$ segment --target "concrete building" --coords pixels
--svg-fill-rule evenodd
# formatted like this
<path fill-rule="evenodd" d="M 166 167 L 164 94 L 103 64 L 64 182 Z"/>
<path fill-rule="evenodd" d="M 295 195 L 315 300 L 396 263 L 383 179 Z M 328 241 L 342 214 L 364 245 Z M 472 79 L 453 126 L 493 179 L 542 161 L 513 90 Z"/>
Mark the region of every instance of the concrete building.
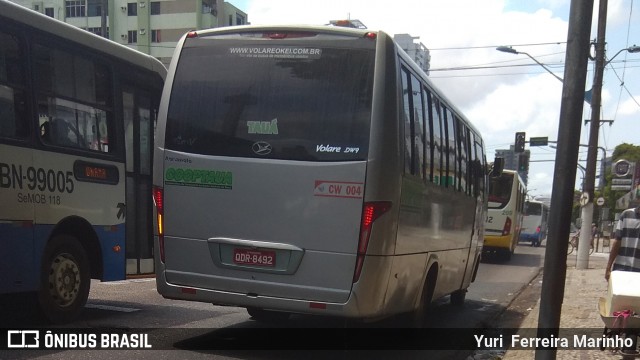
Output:
<path fill-rule="evenodd" d="M 176 44 L 180 37 L 190 30 L 248 24 L 248 15 L 230 3 L 222 0 L 92 0 L 11 0 L 13 2 L 102 36 L 103 22 L 101 18 L 103 2 L 107 4 L 107 16 L 104 23 L 108 39 L 151 55 L 157 58 L 168 66 Z"/>
<path fill-rule="evenodd" d="M 526 150 L 521 153 L 515 153 L 515 146 L 511 144 L 510 149 L 503 149 L 495 151 L 495 156 L 498 157 L 504 158 L 505 162 L 505 169 L 517 171 L 522 179 L 525 185 L 528 184 L 528 177 L 530 154 L 530 150 Z"/>
<path fill-rule="evenodd" d="M 429 74 L 430 64 L 430 58 L 431 60 L 430 52 L 428 49 L 423 43 L 414 41 L 419 39 L 419 37 L 414 37 L 408 34 L 394 34 L 394 39 L 400 46 L 416 63 L 427 75 Z"/>

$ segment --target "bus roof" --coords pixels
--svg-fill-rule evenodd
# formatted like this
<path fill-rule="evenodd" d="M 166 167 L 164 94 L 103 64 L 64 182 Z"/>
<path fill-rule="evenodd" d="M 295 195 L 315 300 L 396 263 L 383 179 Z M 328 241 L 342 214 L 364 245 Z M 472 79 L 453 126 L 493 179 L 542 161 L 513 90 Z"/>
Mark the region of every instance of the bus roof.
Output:
<path fill-rule="evenodd" d="M 243 25 L 241 26 L 235 26 L 198 30 L 195 32 L 199 35 L 217 35 L 244 32 L 273 31 L 305 31 L 349 36 L 362 37 L 369 33 L 379 34 L 379 32 L 375 31 L 336 26 L 318 25 Z"/>
<path fill-rule="evenodd" d="M 161 75 L 164 81 L 166 75 L 166 69 L 162 63 L 157 59 L 151 56 L 99 36 L 66 23 L 6 0 L 0 0 L 0 16 L 45 32 L 56 35 L 95 50 L 126 61 L 147 69 L 149 69 Z"/>

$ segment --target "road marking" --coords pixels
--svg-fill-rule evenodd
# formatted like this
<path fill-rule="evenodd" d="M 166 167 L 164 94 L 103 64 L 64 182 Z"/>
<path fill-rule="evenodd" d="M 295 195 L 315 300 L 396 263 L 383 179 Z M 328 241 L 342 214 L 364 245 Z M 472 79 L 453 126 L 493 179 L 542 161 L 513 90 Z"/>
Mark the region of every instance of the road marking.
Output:
<path fill-rule="evenodd" d="M 91 304 L 86 304 L 85 306 L 86 308 L 90 308 L 102 310 L 113 311 L 129 313 L 130 313 L 142 310 L 141 309 L 125 307 L 113 306 L 109 305 Z"/>
<path fill-rule="evenodd" d="M 119 285 L 133 283 L 134 283 L 155 282 L 156 278 L 144 278 L 140 279 L 132 279 L 116 281 L 101 282 L 100 285 Z"/>

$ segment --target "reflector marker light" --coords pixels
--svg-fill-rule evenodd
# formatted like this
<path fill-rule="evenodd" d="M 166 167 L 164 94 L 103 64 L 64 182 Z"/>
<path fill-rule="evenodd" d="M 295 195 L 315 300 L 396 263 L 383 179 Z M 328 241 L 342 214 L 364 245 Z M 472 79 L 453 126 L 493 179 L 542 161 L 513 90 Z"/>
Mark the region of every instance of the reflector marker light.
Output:
<path fill-rule="evenodd" d="M 160 260 L 165 263 L 164 238 L 164 226 L 163 221 L 164 207 L 164 203 L 163 194 L 164 196 L 163 188 L 153 186 L 153 195 L 154 205 L 156 206 L 157 222 L 157 228 L 159 244 Z"/>
<path fill-rule="evenodd" d="M 327 306 L 326 303 L 311 302 L 309 305 L 310 308 L 315 309 L 322 309 L 322 310 L 326 309 Z"/>

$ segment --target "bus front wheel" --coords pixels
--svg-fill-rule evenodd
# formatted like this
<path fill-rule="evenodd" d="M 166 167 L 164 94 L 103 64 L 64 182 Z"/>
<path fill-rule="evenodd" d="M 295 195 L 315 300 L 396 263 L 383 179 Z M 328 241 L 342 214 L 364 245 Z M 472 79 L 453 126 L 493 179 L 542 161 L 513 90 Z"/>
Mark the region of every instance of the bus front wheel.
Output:
<path fill-rule="evenodd" d="M 42 260 L 38 299 L 42 313 L 46 319 L 53 323 L 67 323 L 77 318 L 86 303 L 90 287 L 90 275 L 88 258 L 82 246 L 74 237 L 66 235 L 59 235 L 52 238 L 45 248 Z"/>

